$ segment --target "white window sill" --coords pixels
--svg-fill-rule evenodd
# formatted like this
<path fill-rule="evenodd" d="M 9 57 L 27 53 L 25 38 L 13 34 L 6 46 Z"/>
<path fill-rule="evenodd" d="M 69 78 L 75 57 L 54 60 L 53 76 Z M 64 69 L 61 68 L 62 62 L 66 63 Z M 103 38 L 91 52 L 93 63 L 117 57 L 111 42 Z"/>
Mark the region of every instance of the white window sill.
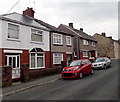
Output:
<path fill-rule="evenodd" d="M 60 46 L 58 45 L 62 46 L 64 44 L 54 43 L 52 44 L 56 45 Z"/>
<path fill-rule="evenodd" d="M 41 67 L 39 68 L 29 68 L 32 69 L 41 69 L 46 67 Z"/>
<path fill-rule="evenodd" d="M 30 43 L 39 44 L 44 45 L 44 43 L 42 42 L 30 41 Z"/>
<path fill-rule="evenodd" d="M 20 42 L 20 40 L 18 39 L 7 38 L 7 40 L 12 41 Z"/>
<path fill-rule="evenodd" d="M 60 65 L 62 63 L 57 64 L 59 63 L 52 63 L 55 65 Z"/>
<path fill-rule="evenodd" d="M 89 56 L 82 56 L 87 58 Z"/>
<path fill-rule="evenodd" d="M 67 46 L 73 46 L 71 44 L 67 44 Z"/>

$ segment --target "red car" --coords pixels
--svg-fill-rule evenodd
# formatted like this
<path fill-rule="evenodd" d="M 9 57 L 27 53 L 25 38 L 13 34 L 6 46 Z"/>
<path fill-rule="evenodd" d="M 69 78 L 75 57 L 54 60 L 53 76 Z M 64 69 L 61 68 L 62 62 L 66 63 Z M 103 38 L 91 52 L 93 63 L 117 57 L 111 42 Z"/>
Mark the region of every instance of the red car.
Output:
<path fill-rule="evenodd" d="M 80 60 L 75 60 L 70 63 L 69 66 L 68 66 L 64 68 L 63 67 L 63 71 L 61 73 L 63 79 L 68 78 L 81 78 L 82 80 L 83 76 L 84 75 L 89 73 L 93 74 L 94 72 L 92 68 L 92 63 L 87 59 L 82 59 Z"/>

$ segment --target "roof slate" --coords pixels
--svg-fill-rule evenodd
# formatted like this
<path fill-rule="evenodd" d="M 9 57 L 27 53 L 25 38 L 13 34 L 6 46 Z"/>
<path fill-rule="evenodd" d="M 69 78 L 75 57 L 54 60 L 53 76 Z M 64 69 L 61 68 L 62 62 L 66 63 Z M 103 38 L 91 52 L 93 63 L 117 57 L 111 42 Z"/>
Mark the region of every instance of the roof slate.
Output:
<path fill-rule="evenodd" d="M 73 32 L 77 33 L 77 36 L 78 34 L 81 38 L 89 40 L 96 41 L 97 43 L 97 40 L 96 40 L 91 36 L 84 32 L 79 30 L 66 25 L 62 24 L 64 26 L 70 29 L 72 30 L 70 31 L 75 31 Z"/>
<path fill-rule="evenodd" d="M 56 32 L 68 35 L 73 36 L 74 36 L 74 35 L 67 32 L 61 30 L 49 24 L 37 19 L 35 19 L 36 21 L 42 25 L 48 27 L 46 28 L 50 29 L 51 32 Z"/>

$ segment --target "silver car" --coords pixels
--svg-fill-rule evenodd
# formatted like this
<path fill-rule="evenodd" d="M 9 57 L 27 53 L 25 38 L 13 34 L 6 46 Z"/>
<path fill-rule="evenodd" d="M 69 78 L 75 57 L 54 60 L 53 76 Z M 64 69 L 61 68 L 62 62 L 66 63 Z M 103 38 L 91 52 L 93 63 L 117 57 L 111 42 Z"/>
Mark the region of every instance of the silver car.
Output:
<path fill-rule="evenodd" d="M 111 60 L 110 59 L 106 57 L 101 57 L 103 58 L 98 58 L 95 60 L 96 61 L 92 63 L 93 70 L 94 69 L 106 69 L 107 67 L 111 67 Z"/>

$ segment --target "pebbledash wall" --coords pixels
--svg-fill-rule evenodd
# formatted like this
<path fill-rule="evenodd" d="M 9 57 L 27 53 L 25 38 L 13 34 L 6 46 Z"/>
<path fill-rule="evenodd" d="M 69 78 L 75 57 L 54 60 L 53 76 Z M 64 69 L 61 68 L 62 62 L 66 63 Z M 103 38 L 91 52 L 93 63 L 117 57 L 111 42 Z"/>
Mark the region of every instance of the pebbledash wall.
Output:
<path fill-rule="evenodd" d="M 0 57 L 2 57 L 2 61 L 0 61 L 0 66 L 4 66 L 5 64 L 5 55 L 14 55 L 19 54 L 20 56 L 20 64 L 30 64 L 30 51 L 34 48 L 42 48 L 40 49 L 44 50 L 44 54 L 45 66 L 46 68 L 50 67 L 49 60 L 50 56 L 49 41 L 49 31 L 45 30 L 44 31 L 38 28 L 31 26 L 33 27 L 29 26 L 23 25 L 22 24 L 13 22 L 8 20 L 3 20 L 1 17 L 0 22 L 0 28 L 2 32 L 2 34 L 0 34 L 0 39 L 3 39 L 1 40 L 0 41 L 0 52 L 2 56 Z M 16 25 L 20 26 L 19 27 L 19 39 L 10 39 L 6 36 L 8 36 L 8 23 Z M 31 41 L 31 29 L 35 29 L 43 31 L 43 41 L 42 43 L 34 42 Z"/>

